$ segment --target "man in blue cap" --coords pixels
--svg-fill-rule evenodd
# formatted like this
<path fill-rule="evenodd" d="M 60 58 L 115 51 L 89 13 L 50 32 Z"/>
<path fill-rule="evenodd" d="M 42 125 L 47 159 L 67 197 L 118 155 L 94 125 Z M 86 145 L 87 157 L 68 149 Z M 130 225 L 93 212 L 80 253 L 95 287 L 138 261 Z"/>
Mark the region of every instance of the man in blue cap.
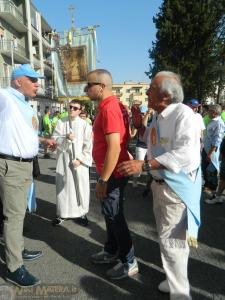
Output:
<path fill-rule="evenodd" d="M 4 233 L 6 261 L 7 269 L 5 279 L 20 287 L 28 287 L 36 285 L 41 282 L 27 271 L 23 264 L 23 260 L 30 261 L 38 258 L 43 255 L 41 251 L 29 251 L 24 249 L 23 232 L 23 225 L 27 204 L 27 199 L 28 189 L 32 181 L 33 158 L 38 154 L 38 150 L 39 142 L 44 143 L 52 147 L 54 146 L 54 141 L 38 137 L 37 133 L 38 129 L 38 122 L 33 110 L 24 97 L 35 97 L 39 88 L 38 79 L 45 78 L 36 72 L 27 63 L 13 70 L 11 78 L 11 87 L 4 89 L 0 89 L 0 140 L 4 142 L 0 142 L 0 192 L 3 205 L 4 225 Z"/>
<path fill-rule="evenodd" d="M 195 119 L 196 117 L 197 124 L 199 127 L 199 131 L 201 139 L 201 142 L 202 142 L 204 134 L 204 130 L 206 129 L 205 126 L 203 119 L 200 113 L 198 113 L 199 108 L 201 105 L 197 99 L 192 99 L 188 101 L 187 105 L 192 109 L 195 114 Z M 202 148 L 202 144 L 201 143 L 201 148 Z"/>

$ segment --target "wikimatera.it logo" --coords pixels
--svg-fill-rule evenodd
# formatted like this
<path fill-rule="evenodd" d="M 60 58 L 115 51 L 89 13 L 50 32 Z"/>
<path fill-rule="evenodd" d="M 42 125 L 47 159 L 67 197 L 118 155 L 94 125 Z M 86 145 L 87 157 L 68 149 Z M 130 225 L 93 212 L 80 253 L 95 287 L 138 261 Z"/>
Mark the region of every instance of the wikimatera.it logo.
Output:
<path fill-rule="evenodd" d="M 72 296 L 77 294 L 78 293 L 78 289 L 76 286 L 67 284 L 43 284 L 35 287 L 19 288 L 20 287 L 10 286 L 0 286 L 0 299 L 9 300 L 23 300 L 27 299 L 32 300 L 44 300 L 42 299 L 51 300 L 51 299 L 58 300 L 70 300 Z"/>

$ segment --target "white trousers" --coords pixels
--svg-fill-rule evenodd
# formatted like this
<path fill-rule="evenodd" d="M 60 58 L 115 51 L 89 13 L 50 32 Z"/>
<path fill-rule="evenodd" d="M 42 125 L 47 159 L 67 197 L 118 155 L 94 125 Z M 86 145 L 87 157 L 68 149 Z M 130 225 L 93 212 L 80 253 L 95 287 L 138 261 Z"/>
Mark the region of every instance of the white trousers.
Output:
<path fill-rule="evenodd" d="M 152 184 L 153 200 L 153 206 L 157 229 L 159 237 L 159 242 L 163 267 L 166 274 L 166 276 L 170 289 L 170 300 L 188 300 L 192 299 L 190 295 L 190 289 L 187 271 L 189 251 L 189 247 L 187 241 L 187 209 L 185 205 L 175 193 L 170 188 L 166 183 L 161 184 L 157 183 L 153 180 Z"/>

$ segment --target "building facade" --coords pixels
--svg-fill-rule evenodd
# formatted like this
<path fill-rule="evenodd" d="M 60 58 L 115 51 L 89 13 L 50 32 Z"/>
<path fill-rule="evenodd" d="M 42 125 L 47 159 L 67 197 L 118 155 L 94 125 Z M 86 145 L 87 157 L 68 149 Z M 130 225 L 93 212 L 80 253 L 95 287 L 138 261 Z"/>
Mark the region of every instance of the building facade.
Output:
<path fill-rule="evenodd" d="M 0 0 L 0 87 L 6 87 L 10 85 L 10 75 L 14 67 L 18 65 L 27 63 L 31 65 L 36 71 L 45 76 L 45 80 L 40 80 L 40 86 L 37 97 L 33 100 L 29 100 L 34 109 L 43 113 L 46 107 L 48 107 L 53 110 L 58 110 L 60 106 L 59 102 L 52 100 L 54 99 L 53 80 L 53 74 L 51 60 L 51 45 L 50 43 L 52 31 L 51 27 L 35 7 L 31 0 Z"/>
<path fill-rule="evenodd" d="M 129 108 L 134 104 L 138 104 L 147 106 L 148 104 L 148 98 L 146 94 L 146 90 L 147 91 L 149 87 L 149 83 L 141 82 L 137 82 L 127 81 L 129 82 L 125 82 L 122 84 L 113 84 L 113 94 L 125 105 Z"/>

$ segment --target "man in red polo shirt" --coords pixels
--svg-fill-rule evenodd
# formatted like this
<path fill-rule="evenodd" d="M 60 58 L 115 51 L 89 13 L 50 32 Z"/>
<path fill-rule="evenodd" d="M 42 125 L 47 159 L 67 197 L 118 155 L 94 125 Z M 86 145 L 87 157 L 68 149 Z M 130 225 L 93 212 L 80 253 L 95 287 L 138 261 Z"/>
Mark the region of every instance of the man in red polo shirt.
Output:
<path fill-rule="evenodd" d="M 117 170 L 117 165 L 121 162 L 125 161 L 130 158 L 127 149 L 129 134 L 129 117 L 126 109 L 112 93 L 112 79 L 111 75 L 107 70 L 97 69 L 89 73 L 87 77 L 87 83 L 85 91 L 91 100 L 98 101 L 98 112 L 93 127 L 94 140 L 93 143 L 93 158 L 96 164 L 96 169 L 99 176 L 95 191 L 97 199 L 101 200 L 102 212 L 104 216 L 106 224 L 106 230 L 107 236 L 104 248 L 101 252 L 94 254 L 91 258 L 93 263 L 100 264 L 109 264 L 114 262 L 118 259 L 121 261 L 115 266 L 107 271 L 107 275 L 112 279 L 119 279 L 136 274 L 138 271 L 138 265 L 134 255 L 134 251 L 130 234 L 123 212 L 123 202 L 125 185 L 127 184 L 128 178 L 121 175 Z"/>

